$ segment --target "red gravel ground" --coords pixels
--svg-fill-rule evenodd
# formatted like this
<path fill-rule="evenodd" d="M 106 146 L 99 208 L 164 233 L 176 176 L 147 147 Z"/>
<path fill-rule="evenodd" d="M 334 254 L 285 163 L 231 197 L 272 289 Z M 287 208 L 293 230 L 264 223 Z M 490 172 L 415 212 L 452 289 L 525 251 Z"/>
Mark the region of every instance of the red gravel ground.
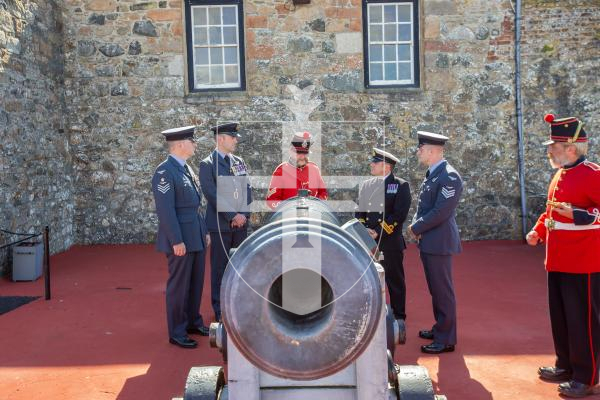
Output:
<path fill-rule="evenodd" d="M 164 291 L 167 274 L 165 257 L 154 251 L 151 245 L 76 246 L 51 258 L 53 299 L 48 301 L 43 300 L 43 279 L 33 282 L 11 282 L 5 279 L 0 280 L 0 296 L 42 296 L 37 300 L 0 316 L 0 400 L 115 399 L 168 399 L 182 395 L 187 372 L 194 365 L 221 365 L 221 355 L 209 347 L 207 337 L 199 338 L 198 349 L 186 350 L 170 345 L 167 339 L 164 303 Z M 419 364 L 428 368 L 437 393 L 446 395 L 449 400 L 546 400 L 559 398 L 555 385 L 538 380 L 536 372 L 539 365 L 553 365 L 554 358 L 546 302 L 546 280 L 543 264 L 544 250 L 509 241 L 464 242 L 464 252 L 455 258 L 454 279 L 457 295 L 459 322 L 457 351 L 436 356 L 420 354 L 419 347 L 427 342 L 417 337 L 418 330 L 431 328 L 432 321 L 431 304 L 417 250 L 412 244 L 407 251 L 405 261 L 407 281 L 407 344 L 396 349 L 396 361 L 400 364 Z M 212 318 L 208 272 L 201 311 L 207 322 Z"/>

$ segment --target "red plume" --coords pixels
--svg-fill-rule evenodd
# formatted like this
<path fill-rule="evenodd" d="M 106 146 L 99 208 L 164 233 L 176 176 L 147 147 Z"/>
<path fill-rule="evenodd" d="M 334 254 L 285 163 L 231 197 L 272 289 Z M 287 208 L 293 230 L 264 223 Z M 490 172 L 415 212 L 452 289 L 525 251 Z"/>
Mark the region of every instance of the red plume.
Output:
<path fill-rule="evenodd" d="M 305 131 L 303 134 L 303 138 L 305 139 L 309 139 L 311 135 L 310 134 L 310 133 Z"/>
<path fill-rule="evenodd" d="M 555 119 L 555 115 L 551 114 L 546 114 L 544 118 L 545 121 L 549 123 L 552 123 Z"/>

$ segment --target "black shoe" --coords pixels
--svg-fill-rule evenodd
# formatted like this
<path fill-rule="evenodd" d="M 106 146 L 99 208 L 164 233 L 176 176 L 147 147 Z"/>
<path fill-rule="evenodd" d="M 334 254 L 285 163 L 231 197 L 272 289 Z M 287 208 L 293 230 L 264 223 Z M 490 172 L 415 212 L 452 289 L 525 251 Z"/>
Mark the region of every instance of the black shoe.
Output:
<path fill-rule="evenodd" d="M 169 343 L 174 344 L 183 348 L 193 348 L 197 347 L 197 343 L 195 340 L 191 339 L 187 336 L 183 336 L 183 337 L 174 338 L 174 337 L 169 338 Z"/>
<path fill-rule="evenodd" d="M 562 383 L 558 385 L 558 391 L 562 394 L 568 397 L 580 398 L 595 394 L 596 393 L 600 393 L 600 388 L 598 385 L 592 386 L 581 383 L 576 381 L 570 380 L 570 381 Z"/>
<path fill-rule="evenodd" d="M 456 349 L 454 345 L 447 345 L 433 342 L 432 344 L 426 345 L 421 346 L 421 350 L 423 353 L 432 354 L 439 354 L 445 352 L 452 352 Z"/>
<path fill-rule="evenodd" d="M 567 370 L 555 367 L 540 367 L 538 370 L 538 374 L 540 379 L 551 382 L 566 382 L 571 379 L 572 373 Z"/>
<path fill-rule="evenodd" d="M 202 336 L 208 336 L 209 334 L 209 328 L 205 326 L 197 327 L 193 326 L 195 327 L 188 327 L 186 330 L 188 334 L 198 334 Z"/>
<path fill-rule="evenodd" d="M 418 335 L 419 337 L 424 339 L 433 340 L 434 338 L 433 331 L 431 330 L 421 330 Z"/>

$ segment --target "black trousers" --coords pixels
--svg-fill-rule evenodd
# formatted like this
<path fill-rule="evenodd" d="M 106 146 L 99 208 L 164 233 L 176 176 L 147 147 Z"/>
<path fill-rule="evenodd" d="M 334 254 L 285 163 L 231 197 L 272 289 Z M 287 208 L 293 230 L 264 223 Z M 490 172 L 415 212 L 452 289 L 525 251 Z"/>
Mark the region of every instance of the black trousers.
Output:
<path fill-rule="evenodd" d="M 247 229 L 230 232 L 210 232 L 211 242 L 211 297 L 212 305 L 216 318 L 220 318 L 221 314 L 220 299 L 220 293 L 221 283 L 225 269 L 229 260 L 229 249 L 238 247 L 247 237 Z"/>
<path fill-rule="evenodd" d="M 600 362 L 600 273 L 582 274 L 576 274 L 557 272 L 548 272 L 548 295 L 550 316 L 556 356 L 556 367 L 572 371 L 573 380 L 589 385 L 597 384 Z"/>
<path fill-rule="evenodd" d="M 455 296 L 452 277 L 452 255 L 436 255 L 420 252 L 420 257 L 422 261 L 429 290 L 432 297 L 433 314 L 436 322 L 432 328 L 434 338 L 434 342 L 447 345 L 455 345 L 457 342 L 457 327 L 456 304 Z"/>
<path fill-rule="evenodd" d="M 383 250 L 384 258 L 381 263 L 385 271 L 385 280 L 389 294 L 391 307 L 395 318 L 398 319 L 406 319 L 406 292 L 405 277 L 403 265 L 403 251 L 399 251 Z"/>
<path fill-rule="evenodd" d="M 199 327 L 203 326 L 202 318 L 199 312 L 204 280 L 205 262 L 205 251 L 198 252 L 188 252 L 183 256 L 176 256 L 172 253 L 166 255 L 168 261 L 169 275 L 166 287 L 166 305 L 168 332 L 170 337 L 174 337 L 179 338 L 187 335 L 186 327 Z"/>

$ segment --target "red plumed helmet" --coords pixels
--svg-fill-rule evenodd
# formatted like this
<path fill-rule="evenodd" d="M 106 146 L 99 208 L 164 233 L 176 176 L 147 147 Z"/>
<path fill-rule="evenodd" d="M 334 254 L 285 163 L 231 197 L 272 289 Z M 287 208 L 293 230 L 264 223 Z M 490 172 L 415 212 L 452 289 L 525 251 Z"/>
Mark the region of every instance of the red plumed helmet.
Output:
<path fill-rule="evenodd" d="M 546 114 L 544 118 L 545 121 L 549 123 L 552 123 L 555 119 L 555 115 L 553 114 Z"/>

